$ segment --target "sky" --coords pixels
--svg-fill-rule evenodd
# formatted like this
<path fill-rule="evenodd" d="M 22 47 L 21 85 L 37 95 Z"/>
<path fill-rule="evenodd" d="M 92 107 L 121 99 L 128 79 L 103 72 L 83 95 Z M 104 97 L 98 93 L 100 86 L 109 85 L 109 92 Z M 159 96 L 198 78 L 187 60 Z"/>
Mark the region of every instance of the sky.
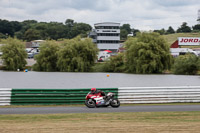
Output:
<path fill-rule="evenodd" d="M 169 26 L 171 26 L 176 30 L 183 22 L 187 22 L 190 27 L 197 24 L 198 11 L 200 8 L 200 0 L 0 0 L 0 19 L 5 19 L 11 21 L 19 21 L 21 22 L 25 20 L 36 20 L 39 22 L 60 22 L 64 23 L 66 19 L 72 19 L 76 22 L 81 22 L 90 24 L 93 27 L 95 23 L 106 22 L 116 22 L 122 24 L 130 24 L 132 28 L 141 30 L 146 31 L 159 29 L 163 28 L 168 29 Z"/>

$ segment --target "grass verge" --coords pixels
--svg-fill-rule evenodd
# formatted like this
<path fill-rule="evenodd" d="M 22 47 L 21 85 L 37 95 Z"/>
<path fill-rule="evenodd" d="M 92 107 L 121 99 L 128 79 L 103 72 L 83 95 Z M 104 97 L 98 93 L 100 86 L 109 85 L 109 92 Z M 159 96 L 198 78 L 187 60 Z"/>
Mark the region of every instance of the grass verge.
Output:
<path fill-rule="evenodd" d="M 50 132 L 55 133 L 53 132 L 61 133 L 65 132 L 86 133 L 102 132 L 107 133 L 107 132 L 112 133 L 110 132 L 119 133 L 159 133 L 166 133 L 170 132 L 183 133 L 195 133 L 199 132 L 200 128 L 200 112 L 151 112 L 129 113 L 97 113 L 91 114 L 87 113 L 79 114 L 59 114 L 37 115 L 0 115 L 0 129 L 1 133 L 8 133 L 12 132 L 17 133 L 35 133 L 46 132 L 44 133 Z"/>

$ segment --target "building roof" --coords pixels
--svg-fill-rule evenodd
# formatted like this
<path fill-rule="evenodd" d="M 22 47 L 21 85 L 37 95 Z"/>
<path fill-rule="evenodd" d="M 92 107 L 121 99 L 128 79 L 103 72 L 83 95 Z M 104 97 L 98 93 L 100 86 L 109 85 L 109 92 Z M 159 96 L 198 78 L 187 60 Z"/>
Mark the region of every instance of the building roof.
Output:
<path fill-rule="evenodd" d="M 45 40 L 32 40 L 34 41 L 30 41 L 33 42 L 43 42 Z"/>
<path fill-rule="evenodd" d="M 93 25 L 95 26 L 120 26 L 120 23 L 110 22 L 101 22 L 103 23 L 97 23 Z"/>

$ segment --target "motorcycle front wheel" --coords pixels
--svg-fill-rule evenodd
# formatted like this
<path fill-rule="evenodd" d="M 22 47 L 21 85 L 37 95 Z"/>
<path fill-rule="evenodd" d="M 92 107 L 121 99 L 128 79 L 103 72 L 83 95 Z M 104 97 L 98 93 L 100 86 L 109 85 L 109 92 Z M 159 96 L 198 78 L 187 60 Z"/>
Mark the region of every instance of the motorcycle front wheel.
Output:
<path fill-rule="evenodd" d="M 95 108 L 95 102 L 91 99 L 85 101 L 85 105 L 89 108 Z"/>
<path fill-rule="evenodd" d="M 110 106 L 113 106 L 111 107 L 116 108 L 120 106 L 120 101 L 118 99 L 114 99 L 110 102 Z"/>

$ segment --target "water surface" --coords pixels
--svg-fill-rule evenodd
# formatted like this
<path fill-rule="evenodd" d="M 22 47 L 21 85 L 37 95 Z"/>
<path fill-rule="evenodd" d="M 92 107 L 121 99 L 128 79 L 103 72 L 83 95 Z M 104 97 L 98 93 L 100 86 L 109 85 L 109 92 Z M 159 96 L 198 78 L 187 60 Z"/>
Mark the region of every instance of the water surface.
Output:
<path fill-rule="evenodd" d="M 56 72 L 36 72 L 32 71 L 28 72 L 10 72 L 0 71 L 0 88 L 55 88 L 90 88 L 94 87 L 98 88 L 102 88 L 125 87 L 147 87 L 180 86 L 200 86 L 200 76 L 196 76 L 174 75 L 143 75 L 135 74 L 113 73 L 78 73 Z M 109 75 L 109 77 L 106 76 Z"/>

